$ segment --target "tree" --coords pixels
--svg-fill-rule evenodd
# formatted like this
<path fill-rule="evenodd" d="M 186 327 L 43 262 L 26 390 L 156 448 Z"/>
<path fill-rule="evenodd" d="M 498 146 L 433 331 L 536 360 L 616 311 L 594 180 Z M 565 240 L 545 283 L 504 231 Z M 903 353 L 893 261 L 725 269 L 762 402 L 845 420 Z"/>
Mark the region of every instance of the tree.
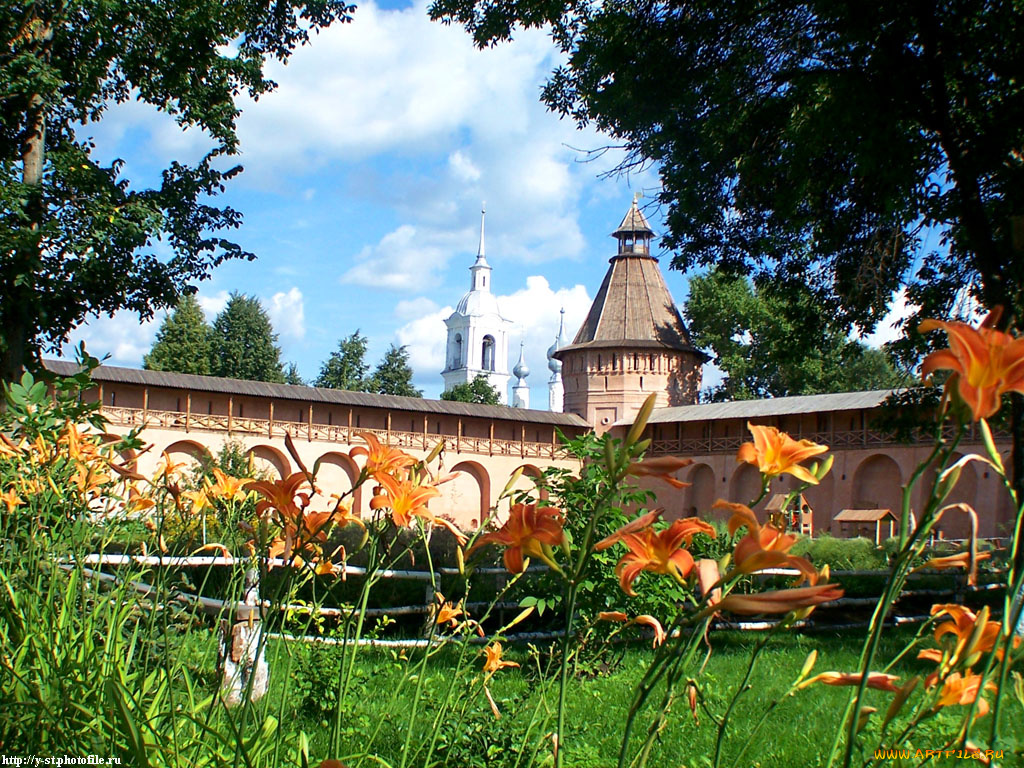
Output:
<path fill-rule="evenodd" d="M 838 322 L 870 331 L 901 288 L 917 311 L 903 326 L 912 330 L 922 317 L 963 316 L 973 305 L 1005 307 L 1000 328 L 1024 328 L 1024 24 L 1018 2 L 819 1 L 811 3 L 771 0 L 727 3 L 705 0 L 588 3 L 581 0 L 433 0 L 431 18 L 463 24 L 481 48 L 512 37 L 516 26 L 548 26 L 568 60 L 554 71 L 542 93 L 547 106 L 582 125 L 591 123 L 628 151 L 624 167 L 654 163 L 662 185 L 659 201 L 667 206 L 665 246 L 678 250 L 672 264 L 679 269 L 715 265 L 787 288 L 810 285 L 818 303 Z M 1012 394 L 1014 484 L 1024 494 L 1024 396 Z M 905 361 L 916 360 L 927 340 L 911 333 L 895 346 Z M 927 247 L 933 233 L 939 236 L 939 247 Z"/>
<path fill-rule="evenodd" d="M 693 341 L 697 346 L 711 349 L 726 378 L 710 395 L 712 400 L 731 400 L 890 388 L 905 383 L 884 352 L 849 339 L 843 331 L 835 329 L 814 302 L 812 293 L 806 290 L 796 297 L 793 291 L 774 293 L 772 284 L 754 287 L 746 278 L 732 277 L 718 270 L 691 280 L 686 312 Z"/>
<path fill-rule="evenodd" d="M 903 286 L 924 315 L 949 315 L 966 292 L 984 306 L 1007 305 L 1019 326 L 1024 299 L 1024 15 L 1015 3 L 868 2 L 761 0 L 724 4 L 710 0 L 673 0 L 646 3 L 521 0 L 434 0 L 431 17 L 465 25 L 481 48 L 512 37 L 515 27 L 548 25 L 569 60 L 554 71 L 542 94 L 550 108 L 583 124 L 592 123 L 629 151 L 625 165 L 654 162 L 662 183 L 661 202 L 667 205 L 667 246 L 678 250 L 672 264 L 681 269 L 719 264 L 788 285 L 809 283 L 823 306 L 840 320 L 869 330 L 884 314 L 895 292 Z M 945 246 L 926 252 L 922 234 L 938 229 Z"/>
<path fill-rule="evenodd" d="M 156 310 L 173 306 L 224 259 L 254 256 L 218 234 L 240 225 L 239 212 L 209 204 L 241 167 L 224 168 L 223 157 L 238 153 L 236 94 L 256 97 L 275 87 L 262 73 L 267 59 L 286 61 L 295 48 L 332 22 L 349 20 L 353 7 L 337 0 L 283 1 L 160 0 L 86 0 L 25 3 L 4 0 L 0 6 L 0 333 L 0 377 L 11 381 L 25 363 L 37 368 L 41 351 L 58 349 L 71 330 L 89 316 L 129 309 L 145 320 Z M 212 141 L 213 149 L 195 165 L 171 162 L 155 189 L 140 189 L 121 175 L 122 160 L 104 166 L 96 158 L 87 132 L 111 104 L 140 100 L 173 117 L 182 128 L 200 128 Z"/>
<path fill-rule="evenodd" d="M 284 372 L 284 383 L 291 385 L 306 386 L 307 384 L 299 373 L 297 366 L 294 362 L 290 362 Z"/>
<path fill-rule="evenodd" d="M 406 346 L 397 346 L 392 343 L 372 375 L 371 380 L 373 390 L 381 394 L 396 395 L 410 397 L 422 397 L 422 391 L 415 388 L 412 384 L 413 371 L 409 363 L 409 354 Z"/>
<path fill-rule="evenodd" d="M 276 345 L 277 335 L 273 330 L 269 317 L 258 299 L 233 292 L 226 306 L 215 320 L 213 327 L 211 369 L 213 375 L 237 379 L 283 383 L 285 379 L 280 358 L 280 348 Z"/>
<path fill-rule="evenodd" d="M 354 333 L 340 341 L 337 351 L 333 352 L 323 364 L 313 386 L 364 392 L 372 390 L 372 381 L 366 377 L 370 367 L 365 361 L 368 339 L 357 329 Z"/>
<path fill-rule="evenodd" d="M 472 381 L 458 384 L 441 394 L 441 400 L 493 405 L 501 405 L 500 393 L 484 376 L 478 374 Z"/>
<path fill-rule="evenodd" d="M 174 311 L 164 319 L 151 350 L 143 359 L 143 369 L 202 375 L 211 375 L 211 356 L 212 330 L 206 322 L 202 309 L 194 296 L 187 294 L 182 297 Z"/>

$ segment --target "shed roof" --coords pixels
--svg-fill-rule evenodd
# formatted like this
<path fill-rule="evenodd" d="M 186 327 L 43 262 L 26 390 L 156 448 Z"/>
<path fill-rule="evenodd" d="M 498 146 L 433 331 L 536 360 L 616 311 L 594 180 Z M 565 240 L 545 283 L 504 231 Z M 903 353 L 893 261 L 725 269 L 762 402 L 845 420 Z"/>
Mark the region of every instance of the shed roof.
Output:
<path fill-rule="evenodd" d="M 776 512 L 781 510 L 789 494 L 778 493 L 773 495 L 764 508 L 766 512 Z M 810 509 L 810 506 L 807 502 L 806 498 L 803 494 L 799 494 L 798 498 L 799 508 L 806 506 Z"/>
<path fill-rule="evenodd" d="M 206 392 L 274 398 L 313 403 L 325 403 L 437 414 L 443 414 L 557 426 L 589 427 L 588 422 L 575 414 L 429 399 L 377 394 L 187 374 L 145 370 L 102 365 L 93 372 L 94 381 L 183 389 Z M 48 360 L 43 362 L 47 369 L 58 375 L 71 375 L 80 371 L 80 365 L 67 361 Z"/>
<path fill-rule="evenodd" d="M 888 509 L 844 509 L 837 514 L 832 520 L 842 522 L 877 522 L 889 518 L 896 521 L 896 517 L 892 511 Z"/>
<path fill-rule="evenodd" d="M 898 390 L 871 390 L 873 391 L 785 397 L 692 405 L 658 409 L 654 411 L 649 419 L 649 423 L 667 423 L 732 419 L 751 419 L 783 415 L 836 411 L 869 409 L 877 407 Z M 627 425 L 631 421 L 618 422 Z"/>

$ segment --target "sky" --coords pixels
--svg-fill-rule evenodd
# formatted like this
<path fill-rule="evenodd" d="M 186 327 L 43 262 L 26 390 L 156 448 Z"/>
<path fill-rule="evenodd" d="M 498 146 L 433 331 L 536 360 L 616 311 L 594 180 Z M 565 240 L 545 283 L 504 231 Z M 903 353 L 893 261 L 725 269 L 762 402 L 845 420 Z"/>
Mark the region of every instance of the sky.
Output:
<path fill-rule="evenodd" d="M 570 341 L 580 326 L 615 251 L 613 232 L 638 192 L 650 201 L 659 188 L 654 171 L 608 176 L 623 156 L 614 148 L 594 159 L 588 152 L 610 146 L 611 139 L 548 112 L 539 99 L 540 87 L 562 58 L 542 31 L 520 32 L 513 43 L 478 52 L 463 29 L 430 22 L 424 0 L 411 3 L 360 4 L 351 23 L 324 30 L 283 65 L 271 62 L 266 73 L 279 87 L 255 102 L 242 98 L 238 130 L 244 171 L 215 202 L 241 211 L 245 223 L 226 236 L 258 256 L 255 262 L 225 262 L 199 288 L 198 298 L 211 322 L 234 291 L 258 297 L 272 318 L 285 364 L 295 362 L 303 379 L 313 380 L 339 340 L 358 330 L 369 338 L 367 361 L 375 366 L 391 344 L 408 346 L 415 384 L 429 398 L 441 394 L 446 330 L 443 322 L 469 287 L 471 266 L 478 247 L 481 206 L 486 202 L 486 249 L 499 306 L 511 325 L 509 370 L 515 363 L 523 341 L 533 408 L 547 408 L 547 348 L 553 343 L 563 307 Z M 200 130 L 182 131 L 171 119 L 143 104 L 131 102 L 111 108 L 100 122 L 83 127 L 81 136 L 93 139 L 98 161 L 124 160 L 123 174 L 137 187 L 157 185 L 160 171 L 174 159 L 196 162 L 211 146 Z M 140 367 L 165 313 L 143 324 L 131 313 L 93 319 L 72 333 L 68 351 L 80 341 L 112 365 Z M 671 254 L 661 253 L 663 273 L 677 304 L 686 300 L 687 275 L 667 269 Z M 656 232 L 665 231 L 660 213 L 651 205 L 646 211 Z M 716 379 L 714 370 L 705 372 L 705 384 Z"/>

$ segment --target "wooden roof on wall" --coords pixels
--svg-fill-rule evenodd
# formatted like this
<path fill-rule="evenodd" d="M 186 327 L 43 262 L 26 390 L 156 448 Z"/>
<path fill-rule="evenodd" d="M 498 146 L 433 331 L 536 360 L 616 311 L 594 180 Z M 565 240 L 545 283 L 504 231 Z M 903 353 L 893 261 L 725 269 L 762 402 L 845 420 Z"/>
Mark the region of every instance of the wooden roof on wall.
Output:
<path fill-rule="evenodd" d="M 98 382 L 127 384 L 233 395 L 237 395 L 339 405 L 509 421 L 530 424 L 589 428 L 588 422 L 575 414 L 419 398 L 387 395 L 206 376 L 136 369 L 104 365 L 93 371 L 93 379 Z M 81 369 L 75 362 L 44 360 L 45 367 L 53 373 L 64 376 L 72 375 Z"/>

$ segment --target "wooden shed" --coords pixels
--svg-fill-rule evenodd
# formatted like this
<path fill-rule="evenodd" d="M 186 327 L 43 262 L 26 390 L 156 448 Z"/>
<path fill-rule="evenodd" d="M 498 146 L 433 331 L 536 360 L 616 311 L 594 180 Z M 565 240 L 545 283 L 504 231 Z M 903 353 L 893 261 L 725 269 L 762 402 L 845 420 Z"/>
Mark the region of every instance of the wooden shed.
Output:
<path fill-rule="evenodd" d="M 765 508 L 768 522 L 781 530 L 791 529 L 803 535 L 813 536 L 813 511 L 804 495 L 800 494 L 787 513 L 782 513 L 783 505 L 788 495 L 779 493 L 772 496 Z"/>
<path fill-rule="evenodd" d="M 883 524 L 888 523 L 888 537 L 893 537 L 899 521 L 890 509 L 844 509 L 834 517 L 834 522 L 840 524 L 839 533 L 845 537 L 861 535 L 870 538 L 872 531 L 876 545 L 881 545 Z"/>

